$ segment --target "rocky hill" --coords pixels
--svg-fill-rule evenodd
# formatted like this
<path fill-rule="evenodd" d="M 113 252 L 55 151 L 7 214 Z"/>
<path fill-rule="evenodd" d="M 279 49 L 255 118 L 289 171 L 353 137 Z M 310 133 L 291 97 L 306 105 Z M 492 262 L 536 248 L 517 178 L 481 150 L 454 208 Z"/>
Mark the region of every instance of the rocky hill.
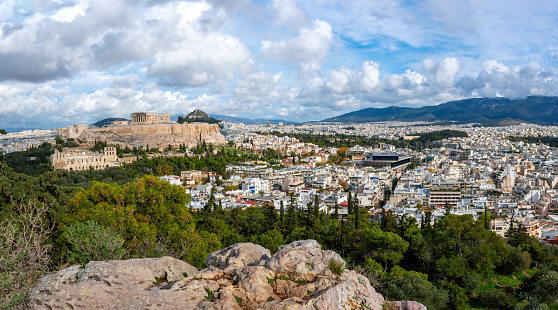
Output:
<path fill-rule="evenodd" d="M 343 259 L 334 251 L 324 251 L 315 240 L 304 240 L 281 246 L 274 255 L 261 246 L 248 243 L 236 244 L 208 255 L 205 262 L 207 268 L 199 270 L 180 260 L 169 257 L 115 261 L 90 262 L 84 268 L 76 265 L 44 277 L 30 294 L 33 309 L 234 309 L 274 309 L 386 309 L 409 309 L 426 310 L 424 306 L 415 302 L 397 302 L 386 305 L 384 297 L 375 291 L 367 278 L 356 272 L 345 268 Z"/>
<path fill-rule="evenodd" d="M 187 115 L 184 118 L 185 121 L 190 122 L 201 122 L 213 124 L 216 124 L 220 122 L 220 120 L 213 118 L 203 111 L 198 109 L 195 109 L 195 110 L 191 112 Z"/>
<path fill-rule="evenodd" d="M 366 122 L 389 121 L 449 121 L 486 123 L 490 125 L 508 124 L 521 122 L 558 125 L 558 97 L 532 96 L 522 99 L 492 98 L 474 98 L 448 102 L 433 106 L 427 106 L 419 108 L 395 107 L 381 108 L 367 108 L 324 120 L 330 122 Z"/>
<path fill-rule="evenodd" d="M 135 147 L 139 148 L 148 146 L 163 149 L 170 145 L 174 147 L 178 147 L 182 144 L 189 148 L 194 146 L 198 143 L 200 138 L 208 143 L 216 145 L 224 144 L 225 140 L 223 136 L 219 131 L 218 125 L 214 124 L 193 123 L 191 124 L 156 124 L 128 125 L 113 127 L 91 129 L 79 136 L 79 139 L 90 143 L 96 141 L 103 141 L 110 145 L 118 145 L 123 148 L 127 146 L 131 148 Z"/>

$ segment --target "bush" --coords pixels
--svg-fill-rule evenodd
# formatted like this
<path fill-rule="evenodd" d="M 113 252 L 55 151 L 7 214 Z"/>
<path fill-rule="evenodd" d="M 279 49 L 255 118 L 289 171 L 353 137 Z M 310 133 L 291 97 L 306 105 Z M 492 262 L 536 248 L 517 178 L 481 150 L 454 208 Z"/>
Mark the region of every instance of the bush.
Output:
<path fill-rule="evenodd" d="M 461 287 L 462 287 L 466 290 L 469 295 L 475 294 L 477 291 L 482 285 L 482 281 L 480 278 L 479 274 L 472 272 L 467 272 L 461 279 Z"/>
<path fill-rule="evenodd" d="M 529 253 L 521 251 L 521 248 L 508 245 L 507 246 L 509 250 L 509 254 L 504 258 L 501 264 L 498 269 L 503 273 L 510 274 L 516 272 L 521 272 L 527 268 L 528 268 L 531 262 L 530 258 Z"/>
<path fill-rule="evenodd" d="M 496 309 L 514 309 L 515 302 L 514 298 L 506 293 L 503 289 L 497 288 L 492 288 L 487 290 L 483 291 L 478 294 L 478 299 L 481 304 L 486 307 Z"/>
<path fill-rule="evenodd" d="M 77 223 L 65 229 L 62 236 L 70 245 L 68 252 L 68 258 L 71 263 L 84 265 L 91 261 L 114 260 L 121 259 L 125 251 L 123 247 L 124 240 L 121 236 L 110 229 L 105 228 L 94 221 L 89 220 L 84 223 Z"/>
<path fill-rule="evenodd" d="M 42 222 L 51 205 L 33 202 L 15 206 L 15 211 L 19 214 L 0 223 L 0 309 L 25 309 L 28 305 L 28 292 L 40 277 L 48 271 L 48 265 L 50 261 L 50 254 L 51 246 L 47 242 L 52 230 Z"/>
<path fill-rule="evenodd" d="M 405 274 L 402 278 L 389 282 L 384 292 L 390 300 L 411 300 L 419 302 L 426 306 L 429 310 L 446 309 L 448 300 L 448 294 L 446 290 L 438 288 L 424 279 L 424 278 L 414 274 Z"/>

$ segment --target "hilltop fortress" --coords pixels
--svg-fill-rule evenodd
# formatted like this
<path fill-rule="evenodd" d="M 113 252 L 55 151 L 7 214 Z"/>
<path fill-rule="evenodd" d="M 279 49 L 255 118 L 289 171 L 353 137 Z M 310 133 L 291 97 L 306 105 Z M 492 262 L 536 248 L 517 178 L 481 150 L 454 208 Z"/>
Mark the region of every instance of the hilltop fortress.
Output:
<path fill-rule="evenodd" d="M 161 150 L 169 146 L 176 147 L 183 145 L 189 148 L 202 141 L 216 145 L 224 144 L 225 140 L 220 132 L 217 124 L 197 123 L 198 122 L 181 124 L 170 121 L 170 114 L 160 114 L 140 112 L 131 113 L 131 121 L 114 121 L 112 125 L 99 128 L 90 128 L 86 125 L 79 124 L 56 129 L 56 137 L 66 139 L 78 139 L 85 147 L 97 141 L 103 141 L 112 146 L 146 149 L 157 148 Z M 51 164 L 58 169 L 85 170 L 91 167 L 97 169 L 120 165 L 127 160 L 113 156 L 112 149 L 105 150 L 104 154 L 96 154 L 81 147 L 77 149 L 66 149 L 61 152 L 56 151 L 51 158 Z"/>
<path fill-rule="evenodd" d="M 219 132 L 219 128 L 217 124 L 198 123 L 187 123 L 181 124 L 170 121 L 170 114 L 160 114 L 141 112 L 136 112 L 131 114 L 131 121 L 114 121 L 111 126 L 99 128 L 89 128 L 84 123 L 56 129 L 56 137 L 66 139 L 72 138 L 84 141 L 106 141 L 110 144 L 117 144 L 122 147 L 145 147 L 147 143 L 151 147 L 164 148 L 170 145 L 174 147 L 184 144 L 190 147 L 198 143 L 200 139 L 209 143 L 218 144 L 224 143 L 224 138 Z"/>

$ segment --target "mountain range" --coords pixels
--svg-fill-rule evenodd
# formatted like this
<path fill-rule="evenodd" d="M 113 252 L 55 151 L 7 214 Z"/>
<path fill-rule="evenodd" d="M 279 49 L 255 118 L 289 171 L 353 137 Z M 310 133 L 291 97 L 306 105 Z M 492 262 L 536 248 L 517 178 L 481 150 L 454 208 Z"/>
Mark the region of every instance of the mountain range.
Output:
<path fill-rule="evenodd" d="M 266 121 L 269 121 L 271 125 L 272 124 L 284 123 L 285 124 L 294 124 L 297 122 L 288 121 L 279 119 L 279 120 L 256 119 L 250 119 L 234 117 L 224 115 L 214 114 L 210 114 L 210 116 L 214 117 L 214 118 L 229 122 L 236 123 L 241 123 L 249 125 L 262 125 L 266 123 Z"/>
<path fill-rule="evenodd" d="M 323 120 L 325 122 L 368 122 L 391 121 L 428 121 L 432 122 L 453 121 L 464 123 L 478 122 L 487 125 L 509 125 L 524 122 L 545 125 L 558 125 L 558 97 L 536 96 L 529 96 L 523 99 L 493 98 L 473 98 L 447 102 L 438 105 L 415 108 L 393 106 L 386 108 L 367 108 Z"/>

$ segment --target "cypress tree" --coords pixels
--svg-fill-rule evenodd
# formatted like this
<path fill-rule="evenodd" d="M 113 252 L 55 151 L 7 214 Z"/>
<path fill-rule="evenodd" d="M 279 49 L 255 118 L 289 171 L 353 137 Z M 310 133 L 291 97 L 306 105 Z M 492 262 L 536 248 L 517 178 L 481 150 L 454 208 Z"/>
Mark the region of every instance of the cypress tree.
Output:
<path fill-rule="evenodd" d="M 488 218 L 488 211 L 486 207 L 485 208 L 484 221 L 484 225 L 486 230 L 490 230 Z"/>
<path fill-rule="evenodd" d="M 314 199 L 314 209 L 313 207 L 314 214 L 314 218 L 317 219 L 319 218 L 319 200 L 317 192 Z"/>
<path fill-rule="evenodd" d="M 280 202 L 280 206 L 279 219 L 281 227 L 280 227 L 282 231 L 284 228 L 284 216 L 285 214 L 284 209 L 284 205 L 282 199 Z"/>
<path fill-rule="evenodd" d="M 358 205 L 358 200 L 356 194 L 355 195 L 355 205 L 354 209 L 355 217 L 355 229 L 360 229 L 360 218 L 361 214 L 360 213 L 360 209 Z"/>
<path fill-rule="evenodd" d="M 263 207 L 263 212 L 265 219 L 265 228 L 268 232 L 269 231 L 274 229 L 277 223 L 277 213 L 275 207 L 271 204 L 265 204 Z"/>
<path fill-rule="evenodd" d="M 293 230 L 298 227 L 298 216 L 296 208 L 294 202 L 293 196 L 291 194 L 291 198 L 289 206 L 286 212 L 285 218 L 286 222 L 285 229 L 292 230 Z"/>
<path fill-rule="evenodd" d="M 334 218 L 335 220 L 339 220 L 339 209 L 338 204 L 335 204 L 334 211 Z"/>
<path fill-rule="evenodd" d="M 349 189 L 348 196 L 348 200 L 347 198 L 348 204 L 348 215 L 354 214 L 353 213 L 353 203 L 351 195 L 351 191 Z"/>

